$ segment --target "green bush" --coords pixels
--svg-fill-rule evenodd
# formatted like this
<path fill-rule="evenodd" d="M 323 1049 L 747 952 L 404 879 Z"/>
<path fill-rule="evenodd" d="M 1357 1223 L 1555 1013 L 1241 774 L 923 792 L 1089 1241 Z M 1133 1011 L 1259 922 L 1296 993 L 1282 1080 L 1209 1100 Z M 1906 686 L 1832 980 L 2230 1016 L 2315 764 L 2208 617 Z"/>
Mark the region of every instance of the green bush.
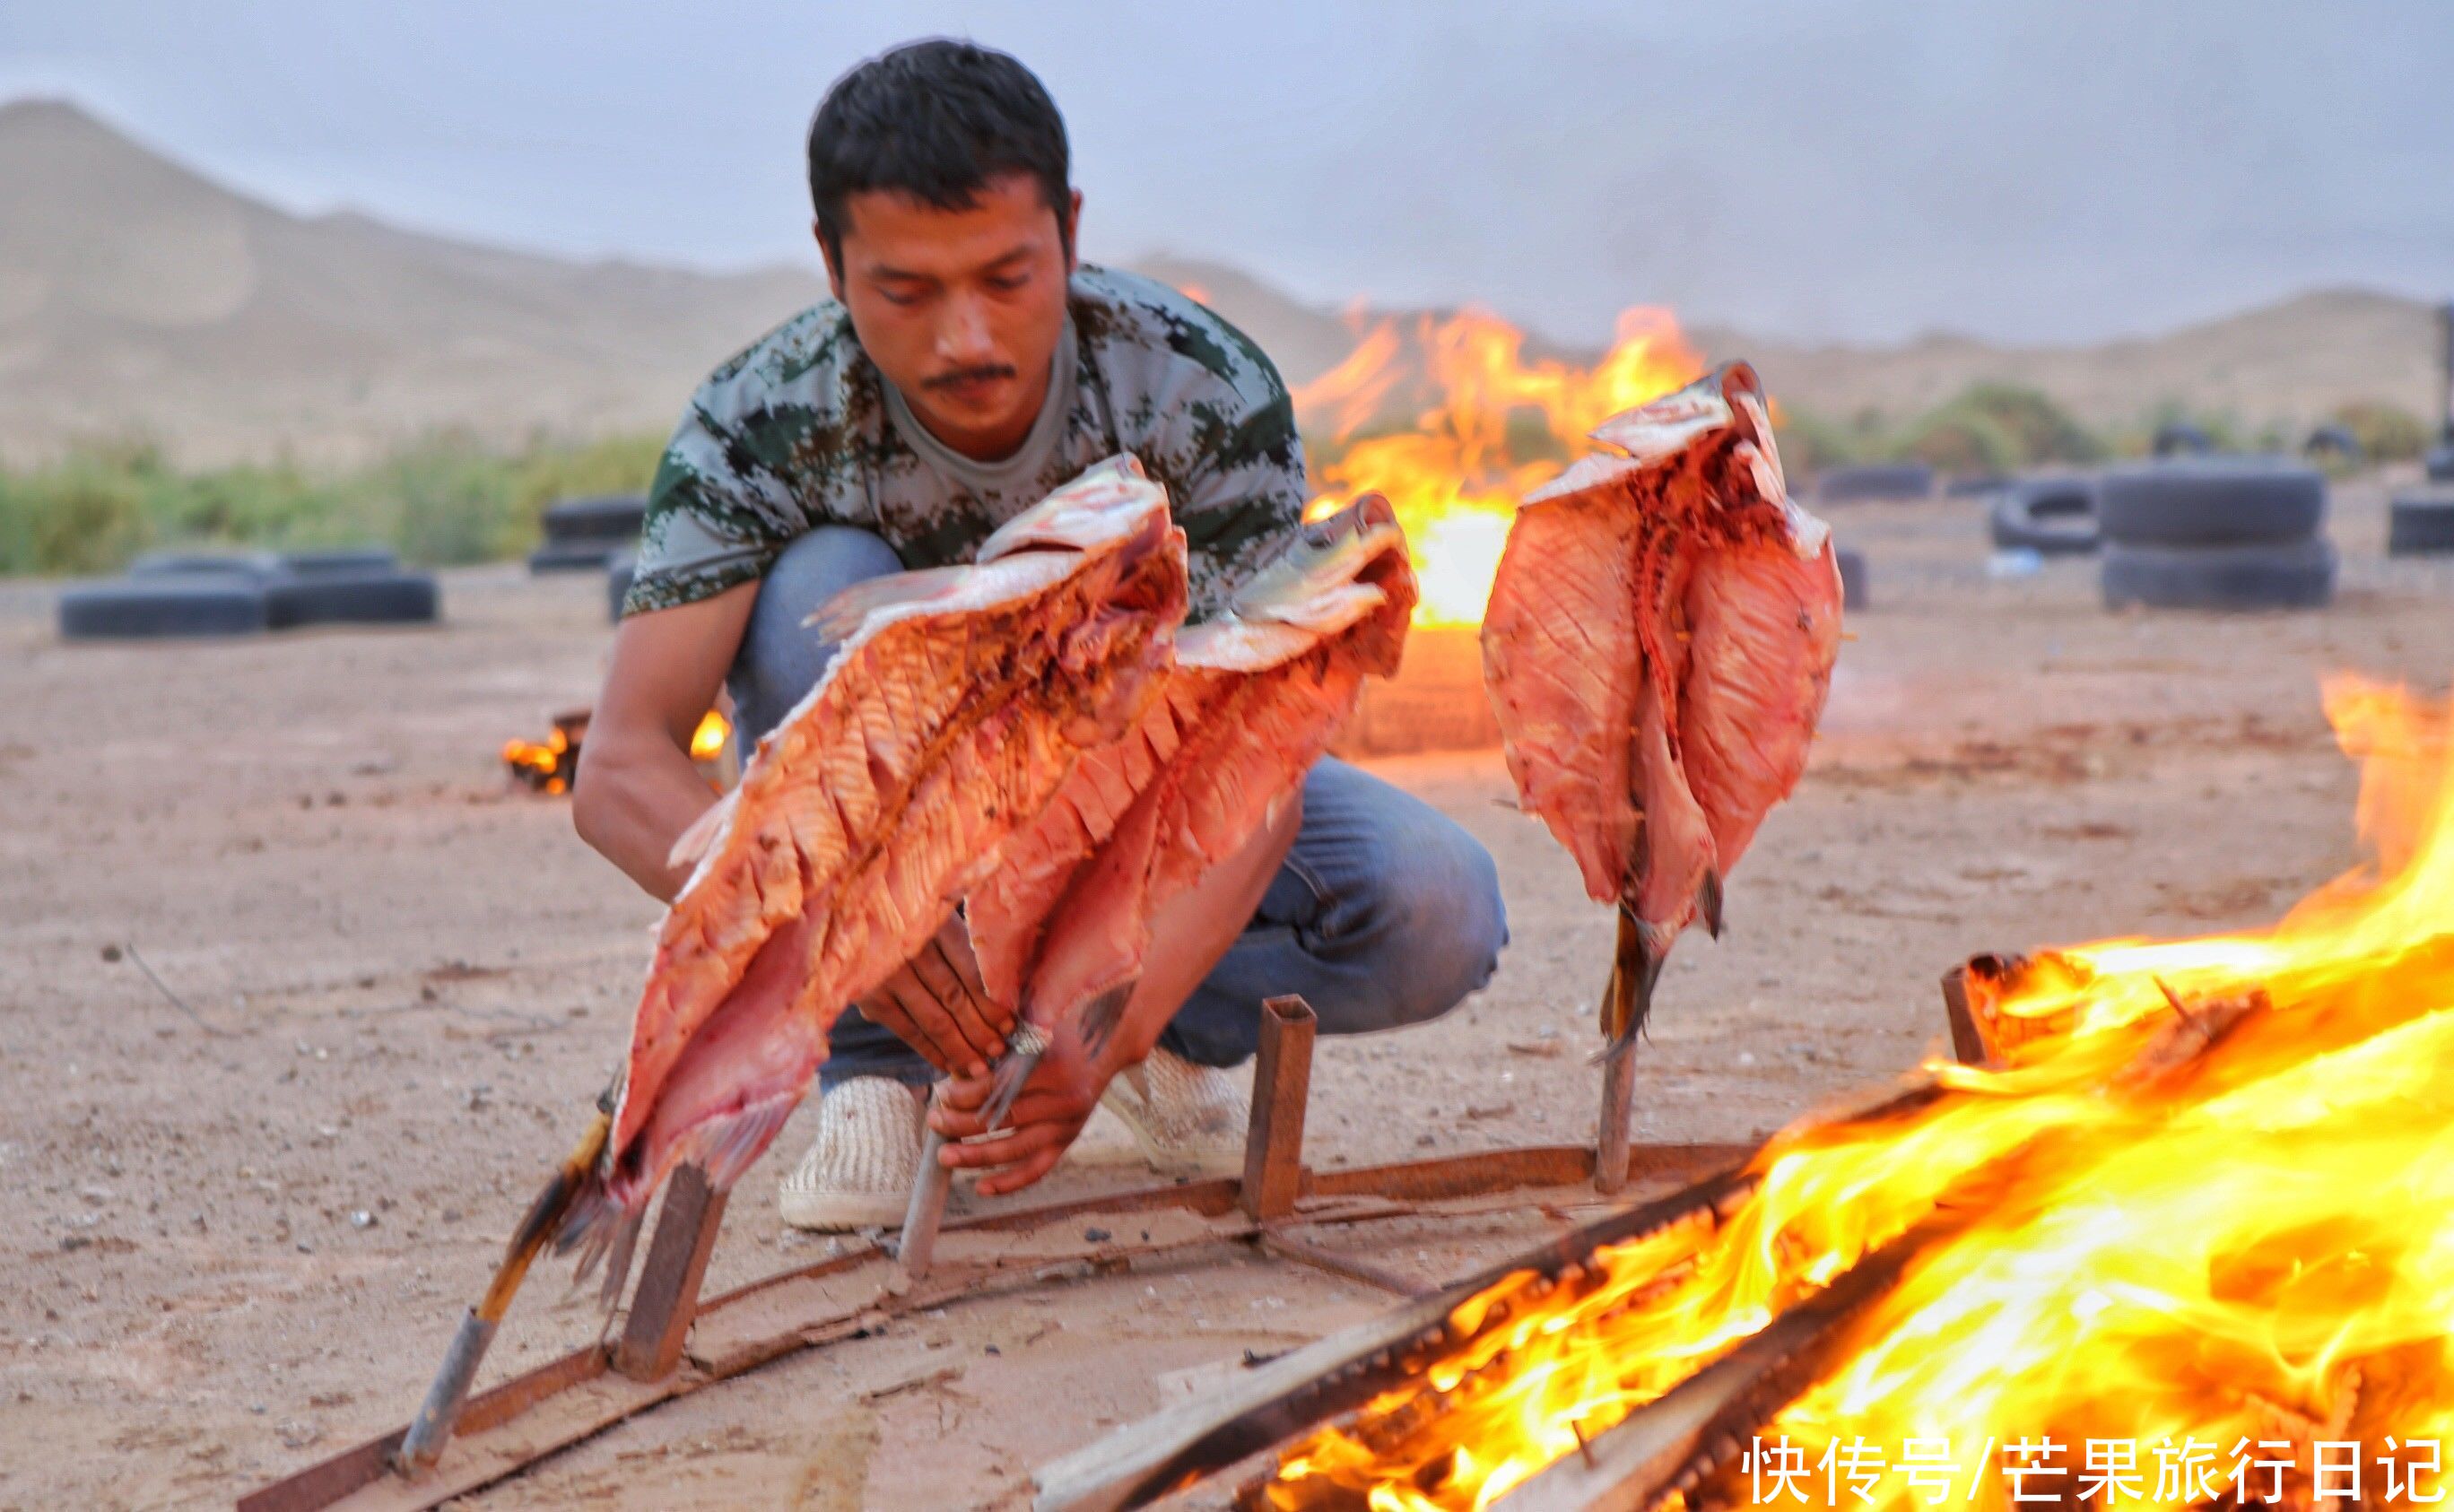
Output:
<path fill-rule="evenodd" d="M 1922 461 L 1943 473 L 1963 475 L 1985 475 L 2006 472 L 2025 461 L 2015 434 L 1991 416 L 1974 408 L 1946 404 L 1915 421 L 1891 448 L 1899 459 Z"/>
<path fill-rule="evenodd" d="M 319 475 L 286 462 L 180 472 L 144 442 L 125 442 L 85 447 L 53 464 L 26 470 L 0 469 L 0 575 L 93 574 L 116 570 L 137 552 L 153 547 L 279 549 L 373 542 L 391 545 L 411 561 L 443 566 L 517 555 L 536 541 L 541 510 L 560 497 L 646 491 L 663 445 L 653 436 L 623 436 L 581 444 L 536 443 L 509 455 L 458 434 L 430 436 L 353 473 Z"/>
<path fill-rule="evenodd" d="M 2430 438 L 2428 429 L 2418 417 L 2390 404 L 2375 401 L 2357 401 L 2339 407 L 2330 418 L 2351 432 L 2368 461 L 2398 461 L 2417 459 L 2428 449 Z"/>
<path fill-rule="evenodd" d="M 30 476 L 0 476 L 0 570 L 11 574 L 79 575 L 104 572 L 120 565 L 151 540 L 140 478 L 80 459 Z"/>
<path fill-rule="evenodd" d="M 1941 408 L 1944 413 L 1981 417 L 2009 439 L 2012 449 L 2012 465 L 2028 466 L 2060 463 L 2076 464 L 2096 461 L 2102 454 L 2102 444 L 2084 426 L 2042 392 L 1996 382 L 1972 385 Z"/>
<path fill-rule="evenodd" d="M 1878 454 L 1881 443 L 1866 414 L 1861 414 L 1854 425 L 1841 423 L 1796 405 L 1779 404 L 1775 413 L 1775 438 L 1786 473 L 1794 479 L 1804 479 L 1829 468 L 1861 462 Z"/>

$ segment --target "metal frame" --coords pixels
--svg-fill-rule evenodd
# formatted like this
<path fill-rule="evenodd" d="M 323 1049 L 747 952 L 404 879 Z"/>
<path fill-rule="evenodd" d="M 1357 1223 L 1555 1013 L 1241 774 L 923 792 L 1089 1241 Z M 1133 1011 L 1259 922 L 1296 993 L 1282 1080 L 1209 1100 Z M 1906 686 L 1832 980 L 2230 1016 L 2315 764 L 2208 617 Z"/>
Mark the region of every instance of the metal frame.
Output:
<path fill-rule="evenodd" d="M 832 1260 L 780 1273 L 703 1301 L 699 1295 L 726 1202 L 693 1167 L 670 1181 L 647 1260 L 618 1339 L 581 1348 L 472 1397 L 460 1413 L 455 1435 L 432 1469 L 412 1481 L 392 1468 L 406 1427 L 362 1442 L 241 1497 L 238 1512 L 312 1512 L 332 1506 L 413 1512 L 493 1484 L 637 1414 L 791 1353 L 865 1335 L 889 1317 L 1125 1267 L 1139 1258 L 1236 1242 L 1338 1278 L 1413 1298 L 1425 1292 L 1416 1283 L 1284 1231 L 1291 1228 L 1384 1220 L 1516 1191 L 1699 1178 L 1745 1159 L 1752 1146 L 1715 1143 L 1630 1145 L 1615 1183 L 1598 1180 L 1599 1155 L 1592 1145 L 1533 1146 L 1337 1171 L 1314 1171 L 1302 1165 L 1301 1151 L 1316 1018 L 1300 997 L 1266 1002 L 1243 1177 L 1144 1188 L 945 1223 L 946 1236 L 1074 1227 L 1085 1216 L 1176 1215 L 1174 1221 L 1153 1221 L 1147 1241 L 1074 1242 L 1072 1252 L 1017 1264 L 944 1258 L 924 1279 L 897 1275 L 889 1248 L 875 1242 Z M 845 1283 L 862 1270 L 875 1271 L 875 1290 Z"/>
<path fill-rule="evenodd" d="M 1716 1222 L 1744 1200 L 1755 1185 L 1743 1155 L 1725 1170 L 1656 1200 L 1619 1210 L 1265 1365 L 1218 1391 L 1116 1429 L 1036 1471 L 1034 1512 L 1119 1512 L 1209 1479 L 1352 1410 L 1419 1371 L 1442 1343 L 1458 1306 L 1511 1275 L 1533 1277 L 1519 1300 L 1535 1299 L 1588 1262 L 1596 1249 L 1680 1225 Z M 1823 1344 L 1951 1220 L 1939 1217 L 1864 1260 L 1815 1298 L 1791 1309 L 1755 1340 L 1521 1485 L 1503 1502 L 1510 1508 L 1641 1511 L 1670 1490 L 1686 1488 L 1720 1460 L 1730 1440 L 1781 1406 L 1810 1380 Z M 1982 956 L 1945 976 L 1941 985 L 1956 1057 L 1967 1064 L 1987 1064 L 1987 1045 L 1969 988 L 1999 978 L 2003 959 Z M 1849 1115 L 1870 1119 L 1911 1111 L 1941 1094 L 1930 1080 L 1884 1096 Z M 1243 1487 L 1238 1505 L 1260 1505 L 1255 1482 Z"/>

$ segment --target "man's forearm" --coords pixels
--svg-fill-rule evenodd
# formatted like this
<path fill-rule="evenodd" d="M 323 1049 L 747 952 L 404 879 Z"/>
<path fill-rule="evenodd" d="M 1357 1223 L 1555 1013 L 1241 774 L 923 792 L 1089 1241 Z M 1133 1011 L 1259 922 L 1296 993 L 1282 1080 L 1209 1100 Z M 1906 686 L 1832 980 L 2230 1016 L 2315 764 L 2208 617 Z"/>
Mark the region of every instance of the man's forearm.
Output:
<path fill-rule="evenodd" d="M 715 801 L 715 795 L 685 752 L 660 739 L 584 743 L 573 800 L 573 824 L 582 838 L 659 900 L 670 903 L 689 875 L 689 868 L 673 866 L 669 859 L 674 841 Z"/>

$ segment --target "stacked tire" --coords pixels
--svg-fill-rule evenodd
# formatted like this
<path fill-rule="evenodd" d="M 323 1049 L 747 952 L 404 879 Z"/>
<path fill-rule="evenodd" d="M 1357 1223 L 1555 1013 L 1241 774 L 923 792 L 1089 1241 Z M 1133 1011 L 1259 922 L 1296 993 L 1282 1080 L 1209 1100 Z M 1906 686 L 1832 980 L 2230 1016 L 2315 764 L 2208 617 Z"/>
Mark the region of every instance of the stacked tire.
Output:
<path fill-rule="evenodd" d="M 2028 550 L 2044 556 L 2082 555 L 2096 553 L 2101 543 L 2094 481 L 2086 477 L 2029 478 L 2009 483 L 1997 493 L 1990 510 L 1989 532 L 1993 545 L 2002 551 Z"/>
<path fill-rule="evenodd" d="M 2439 487 L 2394 496 L 2390 503 L 2388 551 L 2389 556 L 2454 555 L 2454 487 Z"/>
<path fill-rule="evenodd" d="M 1925 463 L 1888 463 L 1836 467 L 1821 472 L 1815 480 L 1814 499 L 1820 506 L 1865 501 L 1926 499 L 1934 495 L 1936 485 L 1935 471 Z"/>
<path fill-rule="evenodd" d="M 434 622 L 440 615 L 439 587 L 432 575 L 405 572 L 390 550 L 370 547 L 290 553 L 158 553 L 137 557 L 122 580 L 85 585 L 64 591 L 57 606 L 61 635 L 70 640 L 212 637 L 325 624 L 404 624 Z"/>
<path fill-rule="evenodd" d="M 2228 611 L 2323 607 L 2332 600 L 2339 562 L 2335 549 L 2323 534 L 2325 482 L 2318 471 L 2274 458 L 2179 457 L 2109 469 L 2097 481 L 2098 526 L 2104 544 L 2102 587 L 2106 608 L 2148 607 Z"/>
<path fill-rule="evenodd" d="M 560 501 L 545 510 L 541 517 L 544 541 L 527 559 L 532 574 L 609 570 L 617 556 L 635 547 L 644 517 L 647 500 L 636 495 L 617 495 Z"/>

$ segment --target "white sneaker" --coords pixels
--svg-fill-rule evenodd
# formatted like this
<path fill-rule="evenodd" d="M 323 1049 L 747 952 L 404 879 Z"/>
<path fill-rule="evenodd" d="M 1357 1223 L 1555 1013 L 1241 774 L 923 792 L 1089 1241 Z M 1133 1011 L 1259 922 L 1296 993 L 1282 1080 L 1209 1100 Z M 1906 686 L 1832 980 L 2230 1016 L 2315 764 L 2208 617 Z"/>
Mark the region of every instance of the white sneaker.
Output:
<path fill-rule="evenodd" d="M 801 1161 L 778 1185 L 778 1211 L 783 1221 L 794 1227 L 821 1233 L 900 1224 L 917 1178 L 925 1128 L 925 1091 L 884 1076 L 851 1078 L 822 1095 L 819 1135 Z"/>
<path fill-rule="evenodd" d="M 1247 1096 L 1236 1079 L 1217 1068 L 1196 1065 L 1161 1048 L 1154 1048 L 1142 1064 L 1129 1068 L 1111 1081 L 1101 1102 L 1124 1122 L 1146 1159 L 1159 1174 L 1174 1176 L 1230 1176 L 1242 1172 L 1250 1111 Z"/>

